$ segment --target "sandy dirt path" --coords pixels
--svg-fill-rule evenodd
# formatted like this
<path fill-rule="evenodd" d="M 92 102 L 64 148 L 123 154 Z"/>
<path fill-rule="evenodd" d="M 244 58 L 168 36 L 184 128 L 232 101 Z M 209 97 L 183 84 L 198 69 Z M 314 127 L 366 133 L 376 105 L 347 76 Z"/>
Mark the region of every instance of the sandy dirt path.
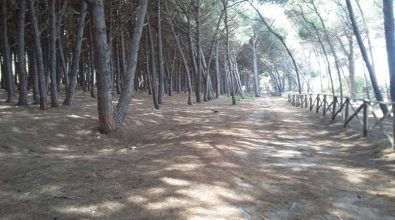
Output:
<path fill-rule="evenodd" d="M 25 108 L 12 107 L 0 102 L 0 219 L 329 219 L 395 219 L 395 163 L 392 155 L 380 154 L 380 150 L 388 144 L 380 136 L 367 139 L 361 138 L 358 130 L 341 128 L 304 109 L 300 109 L 289 106 L 284 98 L 266 97 L 240 102 L 236 107 L 229 105 L 230 99 L 224 98 L 207 103 L 186 106 L 184 95 L 167 96 L 160 110 L 153 110 L 150 97 L 146 95 L 137 95 L 130 108 L 124 130 L 110 135 L 101 135 L 94 130 L 96 119 L 96 101 L 79 96 L 77 106 L 51 109 L 47 112 L 38 111 L 36 105 Z"/>

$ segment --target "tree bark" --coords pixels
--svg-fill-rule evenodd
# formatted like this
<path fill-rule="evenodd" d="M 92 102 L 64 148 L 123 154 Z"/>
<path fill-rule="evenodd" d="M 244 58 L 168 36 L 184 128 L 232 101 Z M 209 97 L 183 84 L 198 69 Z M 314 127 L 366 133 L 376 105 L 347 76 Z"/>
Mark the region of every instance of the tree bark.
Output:
<path fill-rule="evenodd" d="M 90 46 L 89 50 L 90 60 L 90 65 L 91 75 L 90 80 L 91 88 L 90 93 L 92 98 L 96 98 L 96 92 L 95 75 L 95 67 L 94 50 L 94 41 L 92 33 L 92 28 L 93 27 L 89 28 L 89 36 L 90 42 L 89 46 Z"/>
<path fill-rule="evenodd" d="M 92 24 L 92 30 L 94 38 L 95 53 L 96 57 L 95 57 L 97 73 L 97 78 L 98 86 L 97 90 L 98 96 L 97 100 L 98 104 L 99 126 L 99 131 L 102 133 L 108 133 L 115 130 L 116 128 L 113 115 L 112 96 L 112 82 L 110 66 L 110 56 L 108 43 L 107 38 L 105 19 L 104 8 L 103 0 L 96 0 L 91 3 L 90 8 L 90 12 Z"/>
<path fill-rule="evenodd" d="M 13 78 L 12 67 L 12 61 L 8 36 L 7 21 L 7 0 L 3 0 L 2 9 L 2 22 L 3 52 L 4 65 L 5 77 L 5 81 L 7 92 L 7 102 L 11 102 L 13 100 L 14 92 Z"/>
<path fill-rule="evenodd" d="M 135 76 L 138 59 L 138 55 L 142 33 L 143 32 L 144 22 L 146 15 L 147 10 L 148 0 L 140 0 L 135 24 L 134 26 L 133 33 L 130 45 L 129 51 L 126 67 L 125 75 L 122 84 L 121 91 L 122 91 L 120 96 L 116 107 L 114 113 L 115 118 L 117 127 L 121 126 L 126 116 L 127 111 L 132 96 Z"/>
<path fill-rule="evenodd" d="M 234 86 L 234 77 L 232 73 L 232 67 L 230 53 L 229 33 L 228 20 L 228 8 L 227 10 L 228 4 L 228 0 L 222 0 L 224 7 L 225 12 L 224 17 L 225 34 L 226 52 L 226 61 L 227 63 L 230 81 L 230 87 L 229 85 L 230 93 L 230 94 L 232 98 L 232 104 L 235 105 L 236 105 L 235 91 Z"/>
<path fill-rule="evenodd" d="M 166 10 L 170 15 L 170 17 L 168 19 L 168 24 L 169 22 L 175 41 L 176 39 L 176 43 L 183 65 L 184 65 L 184 69 L 186 73 L 186 90 L 188 94 L 188 105 L 192 105 L 191 95 L 192 91 L 191 77 L 190 74 L 188 64 L 186 60 L 186 58 L 182 49 L 180 41 L 175 31 L 173 22 L 173 18 L 168 8 L 168 6 L 166 3 Z"/>
<path fill-rule="evenodd" d="M 80 60 L 83 37 L 84 28 L 85 24 L 85 19 L 87 12 L 87 5 L 85 1 L 84 0 L 80 0 L 80 14 L 79 18 L 77 31 L 76 36 L 75 46 L 73 52 L 73 54 L 71 70 L 69 82 L 66 93 L 66 97 L 63 103 L 65 105 L 72 105 L 74 104 L 75 94 L 75 89 L 77 82 L 77 77 Z M 99 13 L 99 11 L 97 8 L 103 3 L 99 0 L 97 1 L 95 0 L 92 7 L 93 8 Z"/>
<path fill-rule="evenodd" d="M 215 60 L 216 66 L 216 98 L 220 98 L 219 97 L 221 93 L 221 79 L 219 63 L 219 41 L 217 41 L 216 48 Z"/>
<path fill-rule="evenodd" d="M 18 22 L 18 56 L 19 60 L 18 64 L 19 80 L 20 84 L 19 85 L 19 99 L 17 104 L 21 106 L 26 105 L 28 104 L 27 95 L 27 88 L 26 69 L 25 48 L 25 17 L 26 1 L 24 0 L 19 0 Z"/>
<path fill-rule="evenodd" d="M 383 0 L 383 10 L 384 18 L 385 34 L 386 44 L 388 63 L 390 78 L 390 93 L 392 102 L 392 109 L 394 116 L 395 114 L 395 103 L 394 105 L 395 99 L 395 34 L 393 5 L 393 0 Z M 395 117 L 391 117 L 393 118 L 393 134 L 392 147 L 394 151 L 395 135 Z"/>
<path fill-rule="evenodd" d="M 47 98 L 47 91 L 45 83 L 44 74 L 44 70 L 43 57 L 41 43 L 40 34 L 38 24 L 37 17 L 35 9 L 34 0 L 29 0 L 29 4 L 30 8 L 33 31 L 34 41 L 35 53 L 37 64 L 38 85 L 39 89 L 40 99 L 40 109 L 42 110 L 46 110 L 48 109 Z"/>
<path fill-rule="evenodd" d="M 158 53 L 158 57 L 159 77 L 159 83 L 158 100 L 158 104 L 162 104 L 162 99 L 165 91 L 164 87 L 165 79 L 164 81 L 165 76 L 163 52 L 162 32 L 161 17 L 161 0 L 157 0 L 157 27 L 158 31 L 157 35 Z"/>
<path fill-rule="evenodd" d="M 202 69 L 201 65 L 202 61 L 201 50 L 201 42 L 200 37 L 201 39 L 200 33 L 201 29 L 200 20 L 200 0 L 196 0 L 196 36 L 197 64 L 196 91 L 196 99 L 199 104 L 201 101 L 200 92 L 201 94 L 201 85 Z"/>
<path fill-rule="evenodd" d="M 251 41 L 250 45 L 252 50 L 253 56 L 253 64 L 254 82 L 254 87 L 255 97 L 259 97 L 260 95 L 260 82 L 258 73 L 257 58 L 256 50 L 257 48 L 257 38 L 254 33 L 254 36 L 251 40 Z"/>
<path fill-rule="evenodd" d="M 156 94 L 158 93 L 157 76 L 156 68 L 155 55 L 154 43 L 153 36 L 150 24 L 148 14 L 147 16 L 147 20 L 148 34 L 150 50 L 151 64 L 151 76 L 152 94 L 154 107 L 155 109 L 159 109 L 158 95 Z"/>
<path fill-rule="evenodd" d="M 51 94 L 51 106 L 54 107 L 58 107 L 58 103 L 57 98 L 58 100 L 57 87 L 57 82 L 56 75 L 57 75 L 56 71 L 57 65 L 56 67 L 57 62 L 56 57 L 56 39 L 57 35 L 56 26 L 56 13 L 55 4 L 56 0 L 49 0 L 50 2 L 50 15 L 51 13 L 50 20 L 50 78 L 51 82 L 50 86 Z"/>

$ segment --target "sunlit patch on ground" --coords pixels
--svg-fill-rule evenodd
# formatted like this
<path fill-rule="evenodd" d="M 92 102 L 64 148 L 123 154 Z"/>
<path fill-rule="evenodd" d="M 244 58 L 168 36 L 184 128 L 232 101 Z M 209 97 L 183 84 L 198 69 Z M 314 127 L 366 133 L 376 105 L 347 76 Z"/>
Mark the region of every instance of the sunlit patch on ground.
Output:
<path fill-rule="evenodd" d="M 368 139 L 360 138 L 360 131 L 352 128 L 343 129 L 341 124 L 331 123 L 312 112 L 289 106 L 285 99 L 274 97 L 265 97 L 239 102 L 237 106 L 231 106 L 227 97 L 200 104 L 186 105 L 186 97 L 178 94 L 166 98 L 160 110 L 153 110 L 150 95 L 138 94 L 131 104 L 123 130 L 109 135 L 102 135 L 97 132 L 97 111 L 95 99 L 79 96 L 75 107 L 61 107 L 45 112 L 38 111 L 36 105 L 24 108 L 0 107 L 0 218 L 13 219 L 250 219 L 395 219 L 395 171 L 393 154 L 381 153 L 388 144 L 385 139 L 374 134 Z M 220 113 L 212 113 L 214 108 Z"/>

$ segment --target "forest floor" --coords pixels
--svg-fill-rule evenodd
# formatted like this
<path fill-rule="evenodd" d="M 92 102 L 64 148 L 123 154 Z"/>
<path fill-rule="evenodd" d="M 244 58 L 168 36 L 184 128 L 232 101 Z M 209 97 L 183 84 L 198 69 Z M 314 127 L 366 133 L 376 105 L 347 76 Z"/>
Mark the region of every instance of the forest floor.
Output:
<path fill-rule="evenodd" d="M 188 106 L 184 94 L 165 97 L 160 110 L 153 110 L 151 96 L 139 94 L 133 99 L 123 130 L 109 135 L 103 135 L 96 132 L 97 112 L 95 100 L 79 93 L 76 105 L 39 111 L 38 106 L 16 107 L 0 102 L 0 219 L 218 219 L 395 219 L 395 165 L 394 154 L 384 150 L 389 145 L 381 135 L 372 135 L 367 139 L 360 137 L 360 131 L 352 128 L 343 129 L 340 123 L 332 123 L 307 110 L 292 107 L 282 98 L 266 96 L 252 100 L 241 101 L 237 106 L 230 106 L 230 98 L 224 97 L 210 102 Z"/>

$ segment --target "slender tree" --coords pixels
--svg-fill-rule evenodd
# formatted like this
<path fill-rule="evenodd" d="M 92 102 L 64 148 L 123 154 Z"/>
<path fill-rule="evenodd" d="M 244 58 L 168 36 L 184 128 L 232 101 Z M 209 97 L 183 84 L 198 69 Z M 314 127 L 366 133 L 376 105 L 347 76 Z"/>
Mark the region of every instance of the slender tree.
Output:
<path fill-rule="evenodd" d="M 230 54 L 229 32 L 228 19 L 228 0 L 222 0 L 222 1 L 224 8 L 225 13 L 224 16 L 225 35 L 226 53 L 226 63 L 228 68 L 228 72 L 230 81 L 230 94 L 232 98 L 232 104 L 235 105 L 236 105 L 235 91 L 234 86 L 234 74 L 232 74 L 232 66 Z"/>
<path fill-rule="evenodd" d="M 80 0 L 80 10 L 79 14 L 78 25 L 74 47 L 72 60 L 70 77 L 69 81 L 69 85 L 67 86 L 66 97 L 63 103 L 65 105 L 72 105 L 74 104 L 75 94 L 75 89 L 77 82 L 78 69 L 80 64 L 81 50 L 82 46 L 84 29 L 85 25 L 85 19 L 87 12 L 87 5 L 85 0 Z M 94 8 L 98 10 L 97 13 L 99 13 L 98 7 L 100 7 L 99 1 L 91 0 L 92 4 L 96 6 L 91 8 L 93 9 Z M 97 3 L 98 5 L 95 4 Z"/>
<path fill-rule="evenodd" d="M 164 64 L 163 51 L 162 31 L 162 27 L 161 10 L 161 0 L 157 0 L 157 27 L 158 31 L 157 35 L 158 53 L 158 57 L 159 77 L 159 83 L 158 102 L 160 104 L 162 104 L 162 99 L 164 94 L 165 76 Z"/>
<path fill-rule="evenodd" d="M 383 0 L 383 12 L 384 16 L 385 34 L 386 44 L 388 63 L 390 78 L 390 92 L 392 103 L 392 109 L 394 116 L 395 114 L 395 34 L 394 19 L 393 4 L 393 0 Z M 395 117 L 391 117 L 393 118 L 393 135 L 392 146 L 395 150 L 394 146 L 395 140 Z"/>
<path fill-rule="evenodd" d="M 40 109 L 42 110 L 46 110 L 48 109 L 46 88 L 44 76 L 44 64 L 42 51 L 40 33 L 38 25 L 37 16 L 34 3 L 34 0 L 29 0 L 29 5 L 31 16 L 31 20 L 33 29 L 34 47 L 36 60 L 37 70 L 38 82 L 38 86 L 40 98 Z"/>
<path fill-rule="evenodd" d="M 279 40 L 286 50 L 288 54 L 292 61 L 293 66 L 296 73 L 296 75 L 298 86 L 298 91 L 300 95 L 302 92 L 302 86 L 300 80 L 300 72 L 298 66 L 294 57 L 291 51 L 285 42 L 285 40 L 283 36 L 282 36 L 278 33 L 268 24 L 266 20 L 255 5 L 250 1 L 252 0 L 248 0 L 248 2 L 257 13 L 261 20 L 268 30 L 270 32 Z"/>
<path fill-rule="evenodd" d="M 149 15 L 147 15 L 147 19 L 148 35 L 150 51 L 150 56 L 151 70 L 150 68 L 151 76 L 152 94 L 154 107 L 155 109 L 159 109 L 159 103 L 158 98 L 160 97 L 156 94 L 158 94 L 157 75 L 156 68 L 155 49 L 153 36 L 151 26 L 149 20 Z"/>
<path fill-rule="evenodd" d="M 27 88 L 26 69 L 25 48 L 25 15 L 26 1 L 24 0 L 19 0 L 18 22 L 18 63 L 19 83 L 20 81 L 19 90 L 19 99 L 17 104 L 22 106 L 28 104 L 27 93 Z"/>
<path fill-rule="evenodd" d="M 92 24 L 92 29 L 95 51 L 95 56 L 97 76 L 97 97 L 99 121 L 99 131 L 103 133 L 108 133 L 116 129 L 115 123 L 113 115 L 112 96 L 112 82 L 110 66 L 110 58 L 108 42 L 107 37 L 105 20 L 104 5 L 103 0 L 91 0 L 90 3 L 90 12 Z"/>
<path fill-rule="evenodd" d="M 56 39 L 57 35 L 56 26 L 56 20 L 57 18 L 55 5 L 56 7 L 56 0 L 49 0 L 50 10 L 50 78 L 51 82 L 50 86 L 51 94 L 51 106 L 54 107 L 58 107 L 57 82 L 56 78 L 57 72 L 57 65 L 56 67 L 57 62 L 56 55 L 57 55 L 56 50 Z"/>
<path fill-rule="evenodd" d="M 8 36 L 7 21 L 7 0 L 3 0 L 2 7 L 2 36 L 3 46 L 4 68 L 6 85 L 7 93 L 7 102 L 11 102 L 13 99 L 14 93 L 13 76 L 12 69 L 11 54 Z"/>
<path fill-rule="evenodd" d="M 146 16 L 148 0 L 140 0 L 139 3 L 136 19 L 128 52 L 129 52 L 127 58 L 125 74 L 121 90 L 122 92 L 118 100 L 118 102 L 114 112 L 117 127 L 121 127 L 126 116 L 127 111 L 133 92 L 133 88 L 136 70 L 137 65 L 138 61 L 138 54 L 140 47 L 140 43 L 144 25 L 144 21 Z"/>
<path fill-rule="evenodd" d="M 383 97 L 378 85 L 375 72 L 370 62 L 367 51 L 363 42 L 363 40 L 358 27 L 356 19 L 354 13 L 352 5 L 350 0 L 346 0 L 347 7 L 352 25 L 354 33 L 356 37 L 359 47 L 370 77 L 375 96 L 378 101 L 383 101 Z M 384 104 L 380 104 L 381 109 L 384 114 L 388 112 L 388 107 Z"/>

